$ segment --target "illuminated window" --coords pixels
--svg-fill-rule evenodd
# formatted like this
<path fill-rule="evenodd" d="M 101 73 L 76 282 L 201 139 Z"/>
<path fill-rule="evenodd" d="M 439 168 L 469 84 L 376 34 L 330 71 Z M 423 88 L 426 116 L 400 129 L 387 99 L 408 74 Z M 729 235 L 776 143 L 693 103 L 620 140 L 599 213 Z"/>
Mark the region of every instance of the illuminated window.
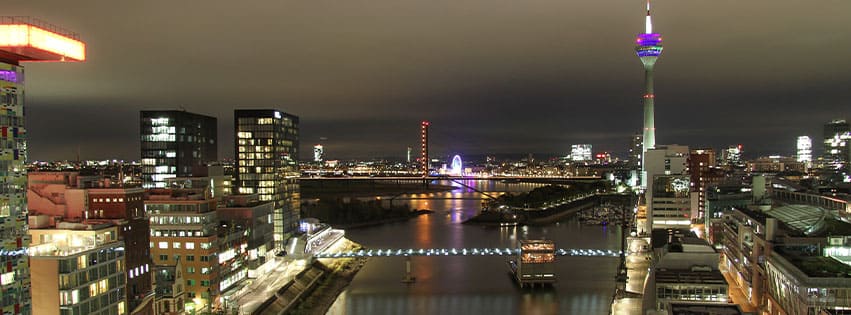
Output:
<path fill-rule="evenodd" d="M 158 248 L 163 249 L 168 249 L 168 242 L 159 242 L 158 244 Z"/>

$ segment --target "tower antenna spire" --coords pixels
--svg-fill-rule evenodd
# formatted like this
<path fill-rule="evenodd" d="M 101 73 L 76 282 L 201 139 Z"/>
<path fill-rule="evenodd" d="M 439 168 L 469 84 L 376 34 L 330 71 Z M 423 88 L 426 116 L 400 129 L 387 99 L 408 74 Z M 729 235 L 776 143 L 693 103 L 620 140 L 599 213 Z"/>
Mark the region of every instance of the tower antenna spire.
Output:
<path fill-rule="evenodd" d="M 647 34 L 651 34 L 652 32 L 651 10 L 651 7 L 650 0 L 647 0 L 646 4 L 646 8 L 647 12 L 646 18 L 645 33 Z"/>

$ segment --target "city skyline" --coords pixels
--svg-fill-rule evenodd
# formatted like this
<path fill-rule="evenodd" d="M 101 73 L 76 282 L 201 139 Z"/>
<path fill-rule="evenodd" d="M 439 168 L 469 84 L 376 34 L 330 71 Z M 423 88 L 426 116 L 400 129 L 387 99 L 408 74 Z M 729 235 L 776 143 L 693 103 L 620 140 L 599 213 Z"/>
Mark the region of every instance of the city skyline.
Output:
<path fill-rule="evenodd" d="M 430 152 L 471 154 L 541 152 L 568 154 L 571 143 L 592 143 L 597 150 L 626 153 L 630 137 L 641 129 L 641 74 L 636 67 L 630 40 L 642 23 L 644 1 L 621 1 L 615 4 L 534 2 L 521 5 L 509 2 L 429 3 L 273 4 L 234 8 L 223 2 L 209 2 L 209 12 L 188 4 L 137 4 L 131 7 L 95 1 L 91 7 L 52 1 L 37 4 L 18 1 L 8 5 L 8 14 L 41 17 L 79 32 L 90 45 L 90 59 L 80 64 L 28 66 L 28 116 L 30 160 L 74 159 L 79 149 L 81 158 L 138 158 L 138 131 L 134 124 L 140 110 L 181 109 L 219 118 L 219 157 L 232 157 L 233 108 L 276 107 L 302 117 L 302 152 L 321 142 L 326 147 L 328 158 L 404 157 L 406 148 L 418 144 L 418 121 L 431 121 Z M 791 1 L 742 3 L 708 2 L 685 3 L 654 1 L 655 27 L 665 33 L 666 50 L 671 52 L 656 70 L 656 127 L 661 131 L 656 142 L 721 147 L 742 142 L 748 154 L 794 153 L 795 139 L 802 134 L 821 139 L 822 124 L 836 118 L 851 118 L 846 102 L 851 95 L 844 87 L 851 81 L 851 62 L 840 53 L 851 48 L 851 32 L 843 26 L 851 15 L 851 3 L 804 6 Z"/>

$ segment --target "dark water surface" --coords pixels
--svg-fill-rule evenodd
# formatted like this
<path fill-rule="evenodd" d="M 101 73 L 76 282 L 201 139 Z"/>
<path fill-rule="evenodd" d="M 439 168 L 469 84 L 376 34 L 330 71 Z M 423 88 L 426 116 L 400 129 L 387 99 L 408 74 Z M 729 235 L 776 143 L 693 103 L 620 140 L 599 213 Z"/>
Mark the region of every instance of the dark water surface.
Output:
<path fill-rule="evenodd" d="M 409 285 L 401 282 L 405 274 L 405 258 L 371 258 L 327 314 L 572 314 L 608 314 L 611 309 L 611 299 L 615 284 L 614 278 L 618 262 L 616 258 L 598 257 L 558 257 L 556 264 L 557 285 L 550 289 L 520 289 L 510 278 L 506 262 L 509 257 L 493 256 L 488 257 L 450 256 L 446 257 L 412 257 L 414 283 Z M 428 199 L 424 200 L 404 200 L 418 209 L 428 209 L 436 211 L 405 222 L 352 230 L 346 232 L 349 239 L 373 249 L 400 248 L 516 248 L 519 240 L 543 238 L 554 240 L 558 248 L 578 248 L 619 249 L 620 229 L 616 227 L 584 226 L 572 218 L 547 226 L 511 227 L 485 227 L 460 224 L 481 210 L 481 200 Z M 523 191 L 539 186 L 530 184 L 505 184 L 492 181 L 467 182 L 484 191 Z M 435 198 L 445 198 L 449 194 L 465 196 L 478 195 L 464 188 L 451 192 L 434 194 Z"/>

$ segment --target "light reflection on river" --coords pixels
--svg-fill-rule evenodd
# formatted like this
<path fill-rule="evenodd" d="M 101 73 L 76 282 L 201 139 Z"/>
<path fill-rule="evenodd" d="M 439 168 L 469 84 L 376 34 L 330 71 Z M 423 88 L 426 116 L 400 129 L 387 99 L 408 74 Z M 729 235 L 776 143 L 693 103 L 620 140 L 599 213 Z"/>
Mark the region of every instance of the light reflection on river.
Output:
<path fill-rule="evenodd" d="M 450 256 L 446 257 L 413 257 L 412 262 L 416 283 L 409 285 L 400 282 L 405 273 L 405 258 L 371 258 L 331 308 L 327 314 L 594 314 L 608 314 L 615 282 L 614 277 L 618 261 L 614 258 L 559 257 L 555 269 L 560 281 L 552 289 L 520 290 L 510 278 L 505 257 Z M 546 226 L 512 227 L 487 227 L 462 225 L 461 222 L 476 214 L 481 208 L 481 200 L 465 199 L 404 200 L 415 208 L 434 210 L 433 214 L 420 216 L 410 221 L 346 231 L 347 237 L 369 248 L 449 248 L 516 247 L 519 239 L 551 238 L 559 248 L 586 248 L 619 249 L 619 229 L 596 226 L 584 226 L 572 219 Z M 527 191 L 541 184 L 507 184 L 494 181 L 472 181 L 468 184 L 486 192 L 507 191 Z M 449 193 L 435 193 L 436 198 L 445 198 L 446 194 L 458 196 L 481 196 L 464 187 Z M 405 195 L 398 198 L 410 197 L 419 198 L 423 196 Z"/>

